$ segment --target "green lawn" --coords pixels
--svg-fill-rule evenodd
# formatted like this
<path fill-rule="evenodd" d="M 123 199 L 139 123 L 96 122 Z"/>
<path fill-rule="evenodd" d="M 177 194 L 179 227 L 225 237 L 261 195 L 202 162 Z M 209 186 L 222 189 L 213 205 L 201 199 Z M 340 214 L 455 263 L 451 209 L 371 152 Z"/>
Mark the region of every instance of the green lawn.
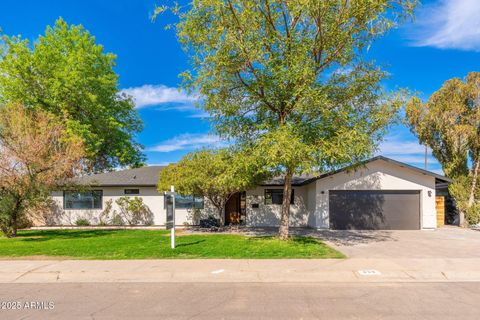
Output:
<path fill-rule="evenodd" d="M 173 258 L 246 258 L 258 259 L 275 258 L 344 258 L 344 255 L 316 239 L 309 237 L 295 237 L 287 241 L 282 241 L 274 237 L 248 237 L 241 235 L 212 234 L 204 235 L 181 235 L 176 238 L 177 246 L 175 250 L 170 250 L 170 242 L 169 231 L 159 230 L 52 230 L 43 231 L 30 230 L 26 231 L 20 231 L 17 237 L 12 239 L 0 238 L 0 258 L 13 257 L 60 257 L 80 259 L 150 259 Z"/>

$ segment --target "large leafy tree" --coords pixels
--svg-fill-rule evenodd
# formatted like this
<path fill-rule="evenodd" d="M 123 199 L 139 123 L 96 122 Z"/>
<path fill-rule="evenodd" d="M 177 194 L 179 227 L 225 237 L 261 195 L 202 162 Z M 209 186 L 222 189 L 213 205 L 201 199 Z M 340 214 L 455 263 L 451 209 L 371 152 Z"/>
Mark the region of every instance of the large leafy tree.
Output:
<path fill-rule="evenodd" d="M 446 81 L 440 89 L 431 95 L 427 102 L 423 103 L 419 98 L 415 97 L 407 104 L 406 113 L 412 132 L 417 135 L 420 141 L 430 147 L 434 156 L 438 159 L 446 175 L 455 180 L 450 189 L 457 202 L 461 213 L 460 224 L 464 226 L 464 214 L 467 213 L 471 222 L 478 222 L 479 213 L 476 205 L 480 163 L 480 72 L 470 72 L 465 80 L 456 78 Z"/>
<path fill-rule="evenodd" d="M 236 150 L 228 149 L 217 149 L 213 150 L 205 149 L 190 153 L 183 157 L 178 163 L 170 165 L 161 171 L 159 179 L 158 188 L 160 192 L 170 190 L 171 185 L 175 186 L 177 192 L 183 195 L 193 195 L 206 197 L 217 210 L 217 215 L 223 224 L 225 204 L 234 193 L 246 190 L 253 187 L 260 180 L 259 170 L 255 168 L 255 164 L 247 153 Z"/>
<path fill-rule="evenodd" d="M 281 174 L 285 177 L 282 211 L 279 234 L 282 239 L 288 238 L 289 213 L 292 175 L 315 169 L 322 170 L 355 162 L 370 155 L 398 106 L 397 100 L 385 95 L 379 84 L 386 74 L 371 62 L 362 61 L 362 52 L 374 40 L 411 14 L 416 0 L 364 0 L 360 1 L 318 0 L 192 0 L 188 6 L 157 7 L 157 15 L 169 9 L 181 19 L 175 26 L 179 39 L 192 59 L 192 68 L 183 74 L 185 87 L 204 96 L 202 107 L 212 115 L 217 131 L 224 136 L 234 137 L 237 141 L 256 148 L 259 161 L 267 166 L 272 173 Z"/>
<path fill-rule="evenodd" d="M 138 166 L 144 161 L 140 145 L 134 141 L 135 134 L 141 130 L 142 124 L 130 97 L 120 94 L 118 87 L 118 76 L 113 69 L 115 65 L 115 54 L 105 53 L 102 46 L 96 43 L 95 38 L 80 25 L 68 25 L 63 19 L 58 19 L 53 27 L 47 27 L 46 32 L 33 43 L 18 37 L 3 36 L 3 49 L 0 44 L 0 103 L 20 102 L 27 107 L 45 110 L 65 119 L 68 129 L 74 131 L 84 139 L 89 167 L 95 171 L 100 171 L 118 166 Z"/>
<path fill-rule="evenodd" d="M 18 104 L 12 104 L 5 107 L 0 107 L 0 230 L 9 237 L 15 236 L 18 228 L 24 221 L 34 218 L 32 209 L 49 199 L 50 192 L 56 188 L 59 182 L 75 175 L 81 168 L 81 160 L 84 156 L 84 145 L 82 139 L 68 130 L 62 119 L 42 110 L 32 110 Z"/>

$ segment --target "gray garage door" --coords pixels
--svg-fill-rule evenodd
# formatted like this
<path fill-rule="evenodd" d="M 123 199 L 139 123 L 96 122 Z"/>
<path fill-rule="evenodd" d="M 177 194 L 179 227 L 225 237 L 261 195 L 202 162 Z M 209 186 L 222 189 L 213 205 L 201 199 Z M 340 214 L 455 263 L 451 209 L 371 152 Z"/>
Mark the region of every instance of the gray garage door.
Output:
<path fill-rule="evenodd" d="M 332 191 L 329 191 L 329 217 L 331 229 L 350 230 L 377 230 L 381 229 L 402 230 L 407 230 L 420 229 L 420 192 L 415 190 L 373 190 L 361 191 L 357 190 L 353 191 Z"/>

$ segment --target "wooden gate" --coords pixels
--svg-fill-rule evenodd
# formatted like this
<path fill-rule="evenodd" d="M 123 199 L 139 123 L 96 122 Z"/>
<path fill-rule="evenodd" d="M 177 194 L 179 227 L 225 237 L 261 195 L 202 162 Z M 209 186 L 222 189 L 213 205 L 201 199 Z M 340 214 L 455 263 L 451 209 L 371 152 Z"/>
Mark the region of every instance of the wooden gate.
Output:
<path fill-rule="evenodd" d="M 437 223 L 437 227 L 439 227 L 444 226 L 445 222 L 445 197 L 443 196 L 436 196 L 435 201 L 436 199 L 436 211 Z"/>

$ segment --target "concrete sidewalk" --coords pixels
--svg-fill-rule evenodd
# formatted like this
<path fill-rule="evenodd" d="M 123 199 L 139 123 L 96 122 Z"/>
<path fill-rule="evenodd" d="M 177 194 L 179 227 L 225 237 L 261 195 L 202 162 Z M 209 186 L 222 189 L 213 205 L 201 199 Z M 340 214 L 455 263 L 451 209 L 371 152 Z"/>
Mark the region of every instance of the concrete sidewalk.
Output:
<path fill-rule="evenodd" d="M 170 283 L 179 282 L 183 283 L 204 282 L 222 283 L 231 282 L 260 283 L 311 283 L 330 282 L 347 283 L 382 282 L 443 282 L 480 281 L 480 259 L 366 259 L 357 258 L 341 260 L 330 259 L 322 260 L 161 260 L 117 260 L 113 261 L 83 260 L 0 260 L 0 283 L 46 283 L 133 282 Z"/>

